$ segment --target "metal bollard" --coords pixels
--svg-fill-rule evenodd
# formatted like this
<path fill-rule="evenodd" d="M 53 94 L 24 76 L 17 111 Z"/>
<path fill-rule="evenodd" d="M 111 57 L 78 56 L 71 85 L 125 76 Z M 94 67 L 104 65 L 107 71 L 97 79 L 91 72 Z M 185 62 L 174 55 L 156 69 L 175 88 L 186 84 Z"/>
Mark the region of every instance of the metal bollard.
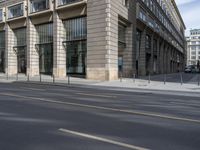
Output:
<path fill-rule="evenodd" d="M 135 84 L 135 80 L 136 76 L 137 75 L 133 74 L 133 81 Z"/>
<path fill-rule="evenodd" d="M 164 74 L 164 86 L 166 83 L 166 74 Z"/>
<path fill-rule="evenodd" d="M 18 73 L 16 73 L 16 81 L 18 81 Z"/>
<path fill-rule="evenodd" d="M 27 81 L 29 82 L 30 81 L 29 74 L 27 76 Z"/>
<path fill-rule="evenodd" d="M 7 72 L 6 77 L 6 79 L 9 80 L 9 77 Z"/>
<path fill-rule="evenodd" d="M 151 82 L 151 77 L 149 73 L 148 80 L 149 85 Z"/>
<path fill-rule="evenodd" d="M 68 85 L 70 85 L 70 75 L 68 73 Z"/>
<path fill-rule="evenodd" d="M 42 76 L 40 72 L 40 82 L 42 82 Z"/>
<path fill-rule="evenodd" d="M 120 82 L 122 82 L 122 72 L 120 72 Z"/>
<path fill-rule="evenodd" d="M 181 72 L 180 75 L 180 80 L 181 78 L 180 82 L 181 80 L 181 85 L 183 85 L 183 77 Z"/>
<path fill-rule="evenodd" d="M 53 77 L 53 83 L 55 83 L 55 75 L 51 76 Z"/>

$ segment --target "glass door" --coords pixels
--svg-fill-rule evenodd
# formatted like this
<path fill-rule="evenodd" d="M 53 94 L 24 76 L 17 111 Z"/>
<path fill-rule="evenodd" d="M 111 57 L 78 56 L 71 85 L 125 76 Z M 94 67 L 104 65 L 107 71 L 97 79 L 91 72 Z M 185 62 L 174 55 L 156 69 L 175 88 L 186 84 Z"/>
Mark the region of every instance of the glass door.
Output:
<path fill-rule="evenodd" d="M 43 44 L 39 46 L 39 55 L 40 73 L 50 75 L 53 73 L 53 44 Z"/>

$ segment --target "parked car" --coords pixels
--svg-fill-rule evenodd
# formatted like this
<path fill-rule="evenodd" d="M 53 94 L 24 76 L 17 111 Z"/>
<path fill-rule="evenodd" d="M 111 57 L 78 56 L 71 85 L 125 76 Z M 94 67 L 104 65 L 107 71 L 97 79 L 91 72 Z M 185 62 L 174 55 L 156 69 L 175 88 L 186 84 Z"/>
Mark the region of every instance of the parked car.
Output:
<path fill-rule="evenodd" d="M 186 73 L 196 73 L 197 71 L 197 69 L 195 65 L 190 65 L 186 67 L 184 71 Z"/>
<path fill-rule="evenodd" d="M 189 67 L 186 67 L 184 71 L 186 73 L 191 73 L 192 71 L 193 70 Z"/>

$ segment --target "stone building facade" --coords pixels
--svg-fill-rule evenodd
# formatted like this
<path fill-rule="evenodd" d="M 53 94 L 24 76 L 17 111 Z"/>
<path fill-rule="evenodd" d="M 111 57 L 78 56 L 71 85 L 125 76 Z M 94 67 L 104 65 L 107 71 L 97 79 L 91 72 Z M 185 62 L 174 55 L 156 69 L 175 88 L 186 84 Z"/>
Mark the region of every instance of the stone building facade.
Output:
<path fill-rule="evenodd" d="M 126 77 L 130 77 L 134 74 L 141 75 L 175 72 L 182 69 L 184 65 L 185 40 L 184 35 L 185 26 L 174 1 L 162 0 L 5 0 L 0 0 L 0 54 L 1 58 L 0 65 L 0 71 L 12 75 L 18 73 L 23 73 L 32 76 L 39 75 L 40 73 L 52 75 L 59 77 L 64 77 L 68 74 L 79 75 L 84 75 L 87 79 L 104 80 L 111 80 L 116 79 L 121 75 Z"/>

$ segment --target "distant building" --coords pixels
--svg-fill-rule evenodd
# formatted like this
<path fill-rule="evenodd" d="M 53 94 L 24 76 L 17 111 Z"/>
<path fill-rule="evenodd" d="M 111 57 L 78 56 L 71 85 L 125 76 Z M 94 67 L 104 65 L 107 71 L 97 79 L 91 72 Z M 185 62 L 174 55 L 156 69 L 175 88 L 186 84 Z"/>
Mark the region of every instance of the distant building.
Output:
<path fill-rule="evenodd" d="M 200 29 L 192 29 L 194 30 L 190 30 L 190 34 L 187 38 L 186 36 L 187 44 L 187 65 L 197 65 L 197 64 L 200 59 Z"/>

